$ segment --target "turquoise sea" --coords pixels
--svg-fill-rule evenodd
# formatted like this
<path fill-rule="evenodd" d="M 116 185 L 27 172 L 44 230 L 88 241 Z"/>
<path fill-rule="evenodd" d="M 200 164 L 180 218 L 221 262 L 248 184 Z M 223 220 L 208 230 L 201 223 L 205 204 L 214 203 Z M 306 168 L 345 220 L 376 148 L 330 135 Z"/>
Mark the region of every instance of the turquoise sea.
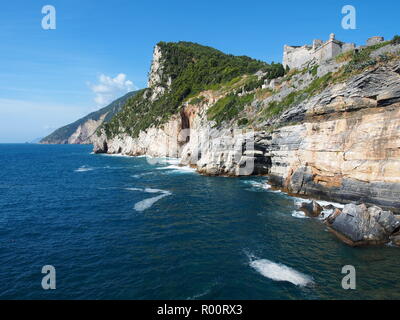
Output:
<path fill-rule="evenodd" d="M 400 299 L 400 248 L 388 246 L 369 248 L 351 248 L 337 240 L 319 220 L 306 218 L 295 211 L 296 199 L 268 188 L 267 177 L 224 178 L 202 176 L 187 168 L 178 167 L 175 159 L 137 158 L 91 154 L 91 146 L 66 145 L 1 144 L 0 152 L 0 299 L 364 299 Z M 56 270 L 56 290 L 43 290 L 41 285 L 43 265 L 53 265 Z M 340 284 L 344 275 L 341 271 L 344 265 L 353 265 L 356 269 L 356 290 L 344 290 Z"/>

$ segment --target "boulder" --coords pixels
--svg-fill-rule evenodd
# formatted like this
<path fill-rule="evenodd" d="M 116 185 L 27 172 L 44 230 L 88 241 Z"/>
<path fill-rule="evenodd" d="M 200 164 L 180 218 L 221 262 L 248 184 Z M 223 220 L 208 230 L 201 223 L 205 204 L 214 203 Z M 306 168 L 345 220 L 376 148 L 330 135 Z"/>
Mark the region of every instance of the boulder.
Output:
<path fill-rule="evenodd" d="M 321 213 L 323 210 L 323 209 L 316 201 L 313 201 L 309 202 L 302 202 L 299 206 L 299 210 L 304 212 L 307 216 L 312 217 L 318 217 Z"/>
<path fill-rule="evenodd" d="M 400 221 L 396 219 L 392 213 L 393 212 L 387 211 L 382 211 L 379 217 L 378 222 L 385 230 L 388 234 L 391 234 L 397 230 L 400 226 Z"/>
<path fill-rule="evenodd" d="M 400 227 L 400 221 L 396 219 L 392 212 L 383 210 L 376 206 L 368 207 L 364 204 L 359 205 L 351 204 L 347 204 L 340 213 L 337 212 L 329 217 L 326 222 L 338 237 L 345 242 L 354 246 L 370 244 L 382 244 L 390 241 L 390 237 L 393 233 L 398 231 Z"/>

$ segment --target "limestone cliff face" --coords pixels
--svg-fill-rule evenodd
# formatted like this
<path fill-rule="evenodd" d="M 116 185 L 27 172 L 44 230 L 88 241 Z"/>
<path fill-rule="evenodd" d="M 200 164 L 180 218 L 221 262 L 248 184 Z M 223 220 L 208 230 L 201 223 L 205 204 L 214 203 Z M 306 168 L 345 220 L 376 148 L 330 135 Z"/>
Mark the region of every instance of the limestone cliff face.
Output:
<path fill-rule="evenodd" d="M 400 85 L 399 64 L 395 63 L 368 72 L 326 90 L 306 103 L 304 114 L 305 119 L 301 124 L 281 128 L 272 133 L 269 146 L 272 165 L 270 171 L 272 183 L 292 193 L 334 199 L 346 202 L 354 200 L 367 203 L 372 203 L 400 210 Z"/>
<path fill-rule="evenodd" d="M 219 125 L 208 119 L 207 112 L 225 93 L 210 90 L 202 92 L 200 101 L 183 103 L 180 113 L 174 115 L 162 126 L 149 128 L 134 138 L 124 133 L 108 139 L 104 132 L 94 139 L 94 151 L 132 155 L 168 156 L 181 158 L 181 164 L 196 167 L 199 172 L 210 175 L 224 175 L 233 176 L 255 174 L 268 175 L 271 184 L 290 193 L 318 198 L 347 202 L 354 201 L 377 205 L 400 212 L 400 63 L 398 58 L 386 63 L 377 65 L 347 79 L 331 84 L 321 91 L 291 106 L 278 116 L 266 121 L 239 127 L 236 122 L 229 122 Z M 305 88 L 315 79 L 308 72 L 294 76 L 296 83 L 277 81 L 272 95 L 258 97 L 243 111 L 244 115 L 257 117 L 257 109 L 264 104 L 283 99 L 294 91 L 293 87 Z M 156 47 L 148 83 L 153 91 L 151 99 L 155 99 L 164 93 L 159 80 L 162 73 L 161 54 Z M 316 77 L 321 77 L 340 68 L 342 64 L 329 61 L 319 67 Z"/>
<path fill-rule="evenodd" d="M 151 99 L 153 101 L 160 97 L 168 89 L 171 84 L 171 78 L 165 74 L 164 60 L 160 46 L 156 45 L 153 52 L 153 58 L 150 72 L 148 82 L 148 87 L 153 89 Z M 163 78 L 167 77 L 167 79 Z"/>
<path fill-rule="evenodd" d="M 101 136 L 93 136 L 94 152 L 99 153 L 105 152 L 106 153 L 114 154 L 118 153 L 131 156 L 146 155 L 154 157 L 179 157 L 182 144 L 179 139 L 181 128 L 181 119 L 175 115 L 170 121 L 160 128 L 152 127 L 145 131 L 140 132 L 139 137 L 134 138 L 126 134 L 121 134 L 109 140 L 103 133 Z"/>

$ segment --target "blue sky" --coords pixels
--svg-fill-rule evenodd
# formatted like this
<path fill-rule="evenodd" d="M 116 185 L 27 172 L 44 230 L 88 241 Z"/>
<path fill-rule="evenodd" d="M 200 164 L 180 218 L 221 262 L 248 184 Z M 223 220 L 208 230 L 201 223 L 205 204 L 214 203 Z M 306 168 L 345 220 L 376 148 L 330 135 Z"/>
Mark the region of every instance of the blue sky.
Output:
<path fill-rule="evenodd" d="M 339 40 L 364 44 L 367 38 L 374 35 L 381 35 L 389 39 L 400 32 L 399 23 L 400 2 L 396 0 L 374 1 L 370 0 L 268 1 L 227 1 L 223 0 L 181 1 L 141 1 L 45 0 L 15 0 L 2 2 L 0 17 L 0 142 L 23 142 L 47 135 L 56 128 L 69 123 L 104 105 L 111 99 L 121 95 L 128 90 L 145 87 L 150 64 L 153 46 L 160 41 L 191 41 L 210 46 L 235 55 L 245 55 L 269 62 L 281 62 L 283 44 L 302 45 L 318 38 L 326 40 L 333 31 Z M 341 26 L 341 8 L 349 3 L 357 9 L 357 30 L 344 30 Z M 56 8 L 57 30 L 42 30 L 42 7 L 49 4 Z"/>

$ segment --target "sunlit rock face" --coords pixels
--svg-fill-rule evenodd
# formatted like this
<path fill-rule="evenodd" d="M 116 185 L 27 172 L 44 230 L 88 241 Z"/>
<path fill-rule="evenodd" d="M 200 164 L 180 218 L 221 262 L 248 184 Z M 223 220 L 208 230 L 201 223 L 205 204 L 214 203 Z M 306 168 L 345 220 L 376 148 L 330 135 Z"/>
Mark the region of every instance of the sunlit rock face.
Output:
<path fill-rule="evenodd" d="M 194 103 L 184 102 L 179 113 L 172 116 L 168 122 L 158 127 L 150 127 L 134 138 L 124 134 L 109 139 L 103 134 L 94 138 L 94 151 L 132 155 L 168 156 L 181 158 L 181 165 L 190 165 L 203 174 L 235 176 L 254 174 L 269 175 L 270 183 L 290 193 L 345 202 L 360 202 L 379 205 L 383 208 L 389 208 L 396 212 L 400 212 L 400 65 L 398 60 L 371 68 L 346 80 L 340 81 L 296 105 L 292 106 L 276 118 L 257 127 L 240 128 L 233 122 L 218 125 L 207 118 L 207 110 L 222 97 L 213 91 L 201 92 L 202 100 Z M 156 99 L 164 93 L 159 84 L 163 76 L 162 53 L 155 47 L 149 82 L 151 99 Z M 294 76 L 296 83 L 279 82 L 274 99 L 291 93 L 291 87 L 304 88 L 313 80 L 310 74 L 306 73 Z M 330 61 L 318 68 L 318 77 L 336 70 L 341 64 Z"/>
<path fill-rule="evenodd" d="M 319 95 L 307 106 L 303 123 L 294 126 L 281 128 L 272 134 L 271 150 L 272 160 L 271 174 L 275 176 L 275 183 L 293 193 L 333 198 L 342 201 L 358 201 L 377 204 L 388 207 L 400 208 L 400 77 L 397 71 L 399 65 L 392 65 L 369 72 L 347 82 L 326 90 Z"/>

